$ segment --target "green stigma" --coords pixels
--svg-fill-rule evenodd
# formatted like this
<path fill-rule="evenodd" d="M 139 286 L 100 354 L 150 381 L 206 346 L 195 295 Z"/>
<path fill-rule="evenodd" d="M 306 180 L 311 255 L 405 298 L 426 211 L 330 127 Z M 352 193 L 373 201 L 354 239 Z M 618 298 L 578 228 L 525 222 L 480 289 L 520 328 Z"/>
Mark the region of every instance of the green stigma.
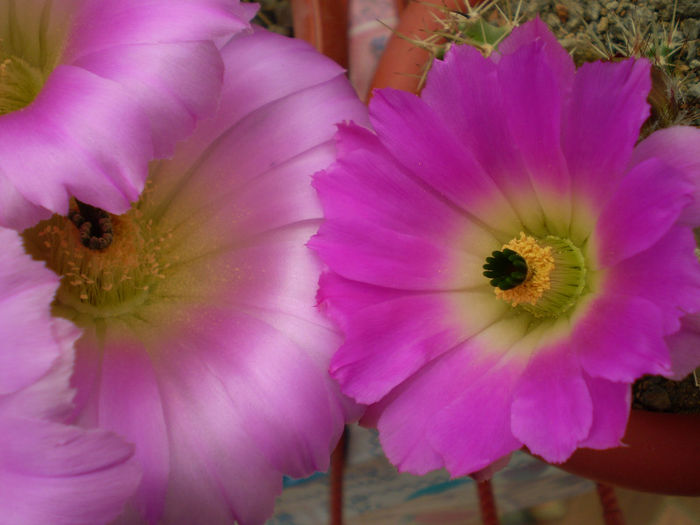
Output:
<path fill-rule="evenodd" d="M 492 256 L 486 258 L 486 264 L 482 265 L 484 270 L 483 275 L 489 279 L 492 286 L 501 290 L 508 290 L 516 287 L 524 282 L 527 276 L 528 268 L 525 259 L 516 252 L 508 248 L 498 251 L 492 252 Z"/>

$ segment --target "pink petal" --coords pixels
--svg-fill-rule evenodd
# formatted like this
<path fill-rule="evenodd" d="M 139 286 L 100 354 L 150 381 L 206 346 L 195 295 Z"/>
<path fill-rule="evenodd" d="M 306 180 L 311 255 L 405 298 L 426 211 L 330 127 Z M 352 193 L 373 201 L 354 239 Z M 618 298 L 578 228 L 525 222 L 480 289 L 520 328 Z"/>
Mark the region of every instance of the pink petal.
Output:
<path fill-rule="evenodd" d="M 577 447 L 578 443 L 588 436 L 592 425 L 592 401 L 577 358 L 567 344 L 556 344 L 548 348 L 538 349 L 531 359 L 515 390 L 511 415 L 512 433 L 535 454 L 542 456 L 546 461 L 556 463 L 565 461 Z"/>
<path fill-rule="evenodd" d="M 426 238 L 408 235 L 376 226 L 372 229 L 349 222 L 332 221 L 324 223 L 309 244 L 333 270 L 344 277 L 376 285 L 407 290 L 453 290 L 469 286 L 487 284 L 487 280 L 480 274 L 484 259 L 460 253 L 449 247 Z M 354 246 L 353 251 L 348 251 L 347 246 Z"/>
<path fill-rule="evenodd" d="M 0 506 L 1 518 L 7 523 L 73 525 L 92 525 L 110 522 L 120 511 L 125 501 L 134 490 L 139 480 L 139 469 L 131 459 L 133 448 L 110 434 L 100 431 L 88 431 L 46 422 L 15 418 L 0 418 L 0 445 L 2 468 L 0 472 L 0 490 L 3 496 Z"/>
<path fill-rule="evenodd" d="M 555 202 L 557 206 L 547 206 L 545 210 L 550 232 L 560 235 L 568 234 L 571 206 L 570 181 L 565 159 L 562 154 L 560 142 L 561 112 L 568 93 L 563 93 L 555 73 L 550 66 L 546 50 L 549 46 L 542 40 L 537 40 L 510 54 L 504 55 L 498 63 L 498 78 L 509 130 L 514 143 L 518 145 L 525 168 L 529 173 L 532 184 L 542 203 L 547 200 Z"/>
<path fill-rule="evenodd" d="M 113 83 L 81 69 L 69 66 L 60 66 L 52 74 L 35 102 L 22 111 L 4 114 L 0 128 L 0 154 L 4 158 L 2 168 L 5 175 L 17 189 L 23 198 L 38 206 L 64 214 L 68 212 L 68 199 L 70 195 L 114 213 L 121 213 L 127 210 L 131 202 L 137 198 L 143 186 L 147 163 L 152 155 L 146 118 L 129 101 L 127 96 Z M 10 219 L 12 227 L 21 228 L 32 225 Z M 103 122 L 119 122 L 119 126 L 105 127 Z"/>
<path fill-rule="evenodd" d="M 682 211 L 681 221 L 697 227 L 700 223 L 700 157 L 697 153 L 700 149 L 700 130 L 692 127 L 672 127 L 654 132 L 635 147 L 630 162 L 630 168 L 649 159 L 655 158 L 670 166 L 675 171 L 683 173 L 694 185 L 694 195 L 693 204 Z"/>
<path fill-rule="evenodd" d="M 664 334 L 671 334 L 679 329 L 680 318 L 687 313 L 700 311 L 700 264 L 695 254 L 696 241 L 693 233 L 686 228 L 673 227 L 667 234 L 651 247 L 608 270 L 606 285 L 612 293 L 646 298 L 659 307 L 662 318 Z"/>
<path fill-rule="evenodd" d="M 606 294 L 594 300 L 582 318 L 577 321 L 572 336 L 572 345 L 585 371 L 592 376 L 618 382 L 630 383 L 645 374 L 668 374 L 670 370 L 669 350 L 663 339 L 662 320 L 659 308 L 649 301 L 640 297 Z"/>
<path fill-rule="evenodd" d="M 0 397 L 0 417 L 8 416 L 12 417 L 44 419 L 54 421 L 67 421 L 71 415 L 73 410 L 72 401 L 75 393 L 69 384 L 74 362 L 74 343 L 80 332 L 76 326 L 69 322 L 62 319 L 51 319 L 50 325 L 58 350 L 58 356 L 44 375 L 21 389 Z M 29 355 L 33 352 L 25 350 L 23 355 Z"/>
<path fill-rule="evenodd" d="M 362 115 L 365 110 L 359 105 L 356 95 L 343 76 L 338 77 L 267 104 L 236 123 L 225 120 L 229 107 L 236 104 L 235 93 L 230 93 L 221 101 L 221 111 L 213 121 L 201 125 L 190 140 L 182 144 L 177 153 L 178 163 L 160 163 L 156 172 L 159 179 L 159 191 L 169 191 L 172 184 L 173 197 L 178 199 L 166 212 L 185 207 L 191 212 L 215 213 L 217 198 L 224 204 L 232 191 L 238 191 L 247 183 L 299 155 L 330 141 L 335 131 L 335 123 L 344 119 Z M 183 165 L 201 175 L 182 180 Z M 273 75 L 269 82 L 275 82 L 279 79 Z M 236 177 L 225 177 L 221 174 L 234 174 Z M 229 45 L 235 45 L 236 38 Z M 321 99 L 327 103 L 318 104 Z M 327 167 L 321 164 L 318 169 Z"/>
<path fill-rule="evenodd" d="M 584 373 L 584 376 L 593 405 L 593 418 L 590 433 L 584 440 L 579 443 L 579 447 L 583 447 L 595 449 L 606 449 L 622 446 L 622 439 L 625 433 L 631 405 L 631 386 L 627 383 L 618 383 L 598 378 L 593 378 Z"/>
<path fill-rule="evenodd" d="M 506 123 L 510 119 L 504 105 L 498 74 L 498 67 L 494 62 L 483 57 L 479 51 L 470 46 L 453 46 L 446 55 L 445 61 L 435 61 L 421 97 L 440 119 L 450 135 L 458 139 L 497 185 L 515 211 L 519 219 L 528 230 L 546 234 L 545 220 L 541 206 L 535 196 L 528 170 Z"/>
<path fill-rule="evenodd" d="M 171 441 L 171 475 L 166 502 L 164 521 L 175 524 L 202 523 L 229 523 L 232 517 L 243 524 L 263 523 L 270 515 L 274 498 L 281 490 L 281 474 L 274 470 L 265 456 L 265 450 L 260 448 L 248 431 L 237 404 L 252 402 L 252 398 L 233 399 L 217 374 L 197 353 L 188 351 L 176 342 L 168 348 L 170 359 L 161 363 L 159 373 L 161 390 L 169 433 L 176 438 Z"/>
<path fill-rule="evenodd" d="M 130 100 L 130 104 L 149 117 L 155 157 L 172 156 L 176 142 L 191 133 L 197 120 L 212 115 L 217 108 L 223 73 L 223 64 L 218 49 L 210 42 L 177 42 L 154 45 L 142 44 L 137 45 L 131 44 L 112 47 L 79 57 L 73 64 L 105 78 L 112 80 L 121 85 Z"/>
<path fill-rule="evenodd" d="M 694 370 L 700 366 L 700 315 L 695 314 L 682 317 L 680 330 L 667 338 L 667 343 L 670 349 L 670 353 L 672 373 L 667 376 L 675 380 L 681 380 Z"/>
<path fill-rule="evenodd" d="M 511 231 L 520 229 L 520 222 L 506 199 L 469 150 L 463 147 L 457 139 L 425 101 L 409 93 L 387 89 L 376 93 L 370 104 L 370 116 L 373 126 L 382 142 L 394 158 L 423 183 L 438 194 L 444 201 L 484 221 L 488 226 L 497 230 Z"/>
<path fill-rule="evenodd" d="M 64 55 L 66 61 L 72 61 L 84 55 L 110 47 L 125 44 L 155 44 L 188 41 L 211 40 L 216 37 L 229 36 L 250 27 L 248 22 L 257 10 L 257 6 L 242 4 L 237 0 L 152 0 L 145 2 L 138 0 L 87 0 L 76 15 L 70 40 Z"/>
<path fill-rule="evenodd" d="M 376 135 L 364 128 L 355 125 L 339 126 L 337 137 L 339 150 L 344 152 L 338 162 L 323 172 L 315 175 L 314 184 L 323 203 L 328 203 L 323 210 L 326 220 L 354 220 L 369 228 L 378 225 L 401 233 L 430 236 L 444 242 L 454 242 L 452 237 L 460 235 L 469 222 L 466 218 L 433 193 L 415 181 L 407 170 L 391 157 Z"/>
<path fill-rule="evenodd" d="M 514 54 L 520 49 L 534 42 L 542 43 L 542 48 L 547 64 L 556 77 L 560 93 L 568 93 L 573 83 L 575 72 L 575 65 L 569 53 L 564 49 L 555 36 L 547 26 L 539 17 L 513 29 L 510 35 L 503 40 L 498 46 L 498 52 L 503 55 Z"/>
<path fill-rule="evenodd" d="M 3 162 L 0 184 L 6 188 L 0 224 L 22 230 L 55 212 L 66 215 L 70 196 L 117 214 L 125 212 L 141 192 L 147 173 L 147 164 L 153 157 L 172 153 L 175 141 L 184 137 L 194 128 L 195 120 L 213 111 L 221 85 L 222 67 L 215 40 L 229 37 L 245 28 L 258 7 L 233 0 L 97 0 L 50 2 L 30 0 L 8 11 L 11 45 L 21 49 L 25 58 L 50 73 L 37 98 L 27 107 L 3 116 L 0 132 L 0 152 Z"/>
<path fill-rule="evenodd" d="M 330 370 L 332 375 L 340 384 L 344 393 L 365 404 L 377 402 L 393 388 L 409 377 L 429 362 L 496 321 L 507 312 L 507 304 L 492 300 L 490 292 L 407 295 L 403 297 L 369 306 L 349 318 L 346 340 L 333 357 Z M 481 311 L 470 312 L 468 316 L 460 311 L 461 301 L 467 304 L 481 304 Z"/>
<path fill-rule="evenodd" d="M 680 174 L 672 171 L 665 165 L 655 160 L 651 159 L 634 167 L 621 182 L 601 211 L 595 233 L 598 268 L 605 268 L 616 264 L 654 245 L 675 223 L 684 207 L 691 201 L 692 186 L 682 178 Z"/>
<path fill-rule="evenodd" d="M 54 362 L 62 353 L 60 342 L 56 336 L 50 310 L 50 306 L 58 286 L 58 277 L 40 262 L 34 261 L 24 253 L 20 238 L 15 231 L 0 228 L 0 242 L 3 248 L 0 254 L 0 288 L 2 292 L 0 303 L 0 339 L 3 343 L 0 347 L 0 395 L 14 392 L 34 382 L 48 371 Z M 78 335 L 74 332 L 70 342 Z"/>
<path fill-rule="evenodd" d="M 134 456 L 142 468 L 142 479 L 134 499 L 136 506 L 149 522 L 156 523 L 162 514 L 169 471 L 169 439 L 157 380 L 149 355 L 142 344 L 124 336 L 129 331 L 125 325 L 110 326 L 105 334 L 106 345 L 103 352 L 99 400 L 99 427 L 116 433 L 137 446 Z"/>
<path fill-rule="evenodd" d="M 336 62 L 318 60 L 316 51 L 303 40 L 286 38 L 277 34 L 256 28 L 253 33 L 241 33 L 235 37 L 235 41 L 224 47 L 221 52 L 227 64 L 222 105 L 218 113 L 218 119 L 230 125 L 270 102 L 282 99 L 289 95 L 329 81 L 344 74 L 343 70 Z M 285 78 L 284 82 L 270 80 L 271 73 L 260 58 L 271 55 L 276 57 L 275 78 Z M 359 124 L 365 124 L 368 120 L 366 113 L 355 111 L 351 117 L 346 115 L 339 118 L 354 121 Z"/>
<path fill-rule="evenodd" d="M 516 355 L 509 358 L 500 362 L 488 359 L 481 362 L 472 358 L 471 362 L 462 363 L 469 371 L 461 381 L 465 388 L 454 399 L 434 417 L 432 427 L 428 432 L 431 443 L 444 457 L 445 465 L 453 477 L 481 471 L 500 458 L 507 455 L 521 447 L 521 442 L 515 438 L 511 430 L 511 404 L 513 400 L 513 390 L 523 367 Z M 446 369 L 443 381 L 453 381 L 454 373 Z M 480 349 L 474 349 L 475 354 Z"/>
<path fill-rule="evenodd" d="M 574 193 L 586 195 L 590 206 L 596 206 L 608 200 L 612 191 L 623 177 L 642 124 L 649 114 L 649 106 L 646 101 L 651 85 L 649 61 L 629 59 L 621 62 L 606 62 L 586 63 L 577 71 L 569 105 L 563 112 L 562 145 L 572 178 Z"/>
<path fill-rule="evenodd" d="M 354 315 L 364 308 L 380 302 L 396 299 L 403 296 L 405 292 L 395 289 L 378 287 L 346 279 L 333 272 L 327 271 L 322 274 L 319 280 L 319 288 L 317 296 L 317 301 L 320 309 L 329 317 L 340 326 L 343 332 L 347 333 L 350 320 Z"/>

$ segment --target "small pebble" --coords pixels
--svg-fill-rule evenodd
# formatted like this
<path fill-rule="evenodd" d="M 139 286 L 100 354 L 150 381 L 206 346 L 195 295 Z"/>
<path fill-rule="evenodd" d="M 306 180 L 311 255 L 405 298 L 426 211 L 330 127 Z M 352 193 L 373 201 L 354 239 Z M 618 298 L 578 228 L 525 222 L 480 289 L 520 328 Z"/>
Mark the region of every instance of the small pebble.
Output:
<path fill-rule="evenodd" d="M 671 405 L 671 401 L 668 393 L 661 387 L 657 385 L 649 385 L 649 387 L 641 394 L 640 399 L 643 404 L 649 409 L 657 411 L 663 411 L 668 409 Z"/>
<path fill-rule="evenodd" d="M 568 19 L 569 15 L 569 13 L 568 8 L 564 5 L 560 3 L 556 3 L 554 7 L 556 13 L 562 23 L 566 23 Z"/>
<path fill-rule="evenodd" d="M 608 30 L 609 22 L 607 16 L 603 16 L 599 21 L 596 26 L 598 33 L 603 33 Z"/>

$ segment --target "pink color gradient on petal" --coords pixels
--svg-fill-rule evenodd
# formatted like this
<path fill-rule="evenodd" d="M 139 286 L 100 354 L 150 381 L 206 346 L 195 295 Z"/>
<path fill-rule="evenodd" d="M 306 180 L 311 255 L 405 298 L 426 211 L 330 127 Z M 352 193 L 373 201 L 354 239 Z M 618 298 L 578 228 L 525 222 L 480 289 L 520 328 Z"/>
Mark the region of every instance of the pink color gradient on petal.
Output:
<path fill-rule="evenodd" d="M 598 449 L 605 449 L 623 446 L 622 440 L 626 428 L 631 406 L 631 388 L 628 383 L 618 382 L 612 382 L 605 379 L 595 378 L 585 375 L 584 376 L 593 404 L 593 418 L 590 432 L 586 438 L 579 443 L 579 447 Z"/>
<path fill-rule="evenodd" d="M 649 61 L 629 59 L 621 62 L 611 63 L 596 62 L 584 64 L 576 74 L 568 110 L 563 114 L 562 135 L 562 147 L 573 179 L 574 191 L 583 193 L 593 202 L 606 202 L 611 192 L 623 177 L 642 124 L 649 114 L 649 106 L 646 99 L 651 86 Z"/>
<path fill-rule="evenodd" d="M 633 151 L 630 163 L 631 168 L 649 159 L 657 159 L 673 169 L 684 173 L 693 186 L 694 190 L 692 204 L 684 209 L 682 215 L 682 222 L 696 227 L 700 224 L 700 157 L 697 153 L 700 148 L 700 128 L 677 126 L 656 131 L 637 145 Z"/>
<path fill-rule="evenodd" d="M 3 192 L 5 201 L 0 224 L 21 230 L 55 213 L 66 215 L 70 196 L 118 215 L 125 212 L 138 197 L 148 174 L 148 161 L 173 154 L 175 143 L 191 133 L 197 121 L 214 113 L 222 84 L 223 64 L 216 42 L 249 28 L 248 22 L 258 7 L 235 0 L 154 0 L 147 2 L 128 0 L 95 0 L 52 2 L 30 0 L 12 8 L 13 15 L 8 18 L 9 53 L 20 57 L 43 74 L 38 95 L 25 106 L 4 114 L 0 123 L 0 176 L 3 186 L 11 186 Z"/>
<path fill-rule="evenodd" d="M 588 312 L 576 325 L 573 331 L 572 340 L 582 366 L 590 376 L 604 378 L 609 380 L 630 383 L 645 373 L 663 375 L 670 373 L 670 364 L 669 351 L 663 339 L 662 317 L 659 308 L 648 300 L 639 297 L 608 294 L 594 301 Z"/>
<path fill-rule="evenodd" d="M 58 278 L 41 263 L 29 259 L 24 253 L 19 236 L 13 231 L 0 227 L 0 242 L 3 248 L 0 254 L 0 289 L 2 293 L 0 300 L 0 331 L 3 351 L 0 351 L 0 396 L 14 392 L 32 383 L 45 374 L 60 355 L 53 330 L 50 307 L 58 285 Z"/>
<path fill-rule="evenodd" d="M 511 429 L 514 435 L 534 453 L 541 456 L 547 461 L 556 463 L 565 461 L 576 448 L 579 442 L 588 436 L 592 425 L 592 400 L 576 356 L 572 354 L 566 345 L 559 344 L 543 349 L 539 349 L 533 357 L 519 380 L 514 393 L 511 416 Z"/>

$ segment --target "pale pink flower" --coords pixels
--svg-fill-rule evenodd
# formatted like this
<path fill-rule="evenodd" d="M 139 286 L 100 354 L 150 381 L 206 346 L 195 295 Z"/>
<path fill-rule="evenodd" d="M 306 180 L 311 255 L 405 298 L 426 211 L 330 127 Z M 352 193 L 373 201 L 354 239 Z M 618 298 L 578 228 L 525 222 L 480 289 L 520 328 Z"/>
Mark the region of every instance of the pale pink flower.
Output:
<path fill-rule="evenodd" d="M 221 50 L 226 67 L 221 103 L 214 119 L 201 121 L 195 133 L 179 145 L 172 160 L 153 162 L 142 198 L 124 215 L 112 216 L 78 203 L 72 217 L 76 223 L 87 220 L 102 249 L 87 248 L 75 223 L 58 215 L 24 233 L 28 250 L 63 277 L 53 311 L 85 330 L 78 342 L 74 377 L 78 421 L 85 426 L 112 430 L 134 444 L 143 472 L 142 483 L 124 519 L 172 524 L 221 523 L 262 524 L 271 515 L 275 496 L 281 491 L 283 474 L 300 477 L 328 467 L 329 456 L 347 420 L 358 415 L 355 407 L 341 395 L 327 372 L 331 354 L 341 342 L 338 334 L 315 308 L 315 291 L 321 264 L 305 244 L 320 224 L 321 212 L 310 176 L 335 160 L 335 123 L 345 120 L 366 121 L 366 109 L 357 98 L 339 66 L 315 52 L 309 45 L 260 30 L 236 37 Z"/>

